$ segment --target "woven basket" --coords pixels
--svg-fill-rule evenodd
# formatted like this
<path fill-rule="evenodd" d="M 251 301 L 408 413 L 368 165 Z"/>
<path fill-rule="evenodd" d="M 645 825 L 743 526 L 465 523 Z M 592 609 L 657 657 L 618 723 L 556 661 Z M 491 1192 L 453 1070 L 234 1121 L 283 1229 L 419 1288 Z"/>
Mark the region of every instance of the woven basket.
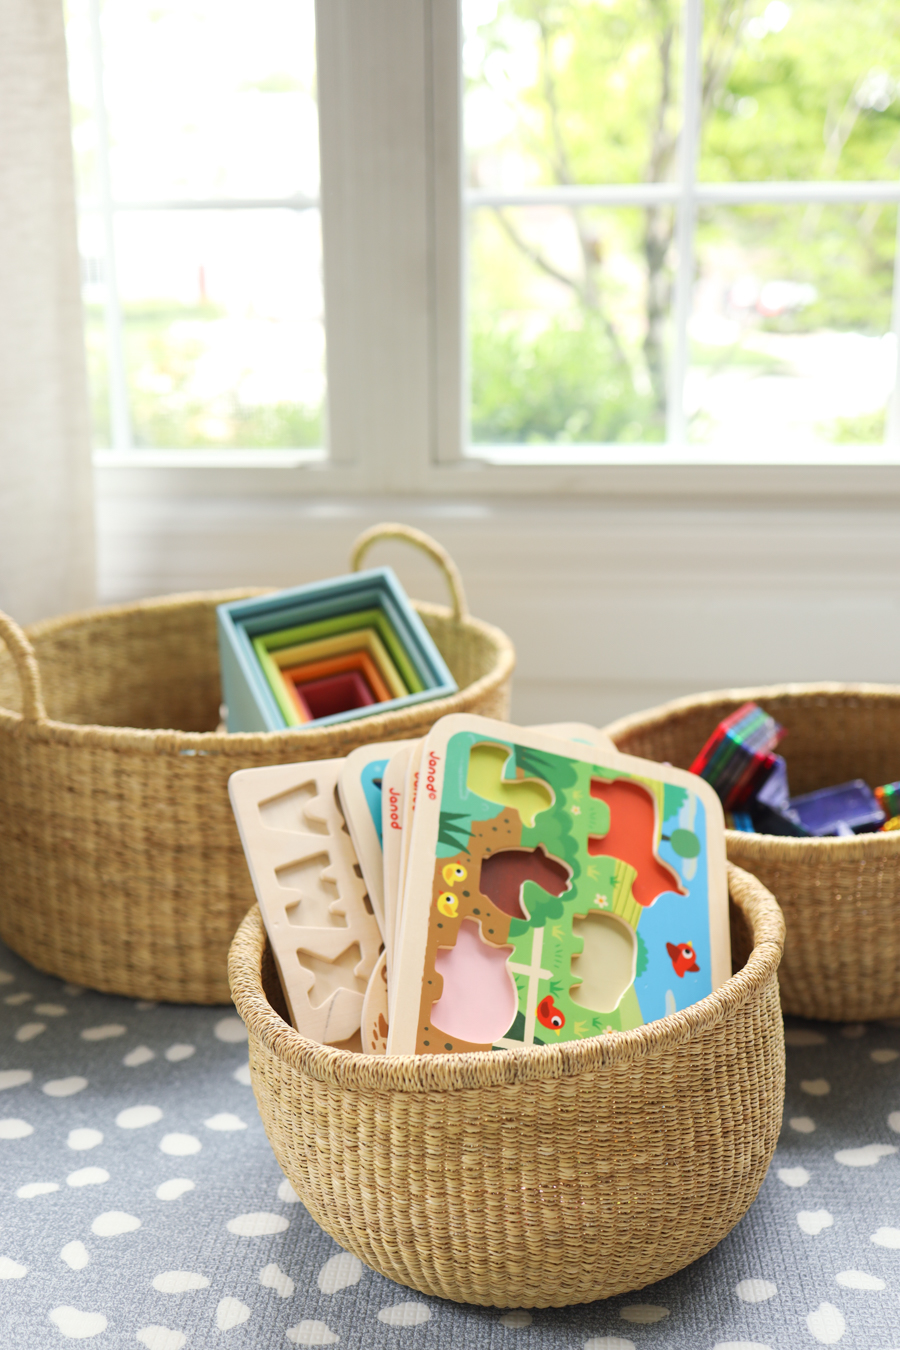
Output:
<path fill-rule="evenodd" d="M 728 857 L 749 870 L 776 896 L 785 916 L 787 935 L 779 977 L 784 1012 L 809 1018 L 852 1022 L 900 1016 L 900 833 L 866 834 L 855 838 L 799 839 L 727 831 Z M 612 723 L 607 729 L 622 751 L 687 767 L 720 720 L 745 701 L 757 701 L 785 727 L 788 733 L 779 749 L 787 761 L 792 793 L 799 794 L 860 776 L 873 786 L 900 778 L 900 686 L 810 684 L 721 691 L 677 701 Z"/>
<path fill-rule="evenodd" d="M 779 906 L 753 876 L 730 868 L 735 964 L 747 963 L 715 993 L 688 1009 L 635 1030 L 552 1047 L 440 1056 L 368 1057 L 315 1044 L 291 1028 L 258 909 L 250 910 L 232 944 L 228 968 L 235 1003 L 249 1030 L 251 1078 L 264 1125 L 278 1161 L 313 1218 L 343 1247 L 384 1275 L 421 1292 L 468 1303 L 502 1307 L 562 1306 L 608 1297 L 666 1278 L 713 1248 L 743 1216 L 758 1192 L 780 1131 L 784 1090 L 784 1047 L 777 978 L 784 928 Z"/>
<path fill-rule="evenodd" d="M 507 717 L 514 648 L 502 632 L 469 616 L 456 567 L 435 541 L 403 526 L 381 526 L 360 537 L 353 551 L 353 566 L 376 538 L 403 537 L 432 555 L 445 572 L 453 598 L 452 609 L 423 604 L 415 606 L 461 687 L 454 696 L 319 730 L 218 735 L 220 696 L 215 607 L 253 591 L 183 595 L 78 614 L 35 624 L 26 635 L 10 618 L 0 618 L 0 709 L 0 935 L 15 951 L 39 968 L 80 985 L 134 997 L 196 1003 L 228 1003 L 227 952 L 231 937 L 254 897 L 227 794 L 227 779 L 237 769 L 344 755 L 365 742 L 423 735 L 440 715 L 461 712 Z"/>

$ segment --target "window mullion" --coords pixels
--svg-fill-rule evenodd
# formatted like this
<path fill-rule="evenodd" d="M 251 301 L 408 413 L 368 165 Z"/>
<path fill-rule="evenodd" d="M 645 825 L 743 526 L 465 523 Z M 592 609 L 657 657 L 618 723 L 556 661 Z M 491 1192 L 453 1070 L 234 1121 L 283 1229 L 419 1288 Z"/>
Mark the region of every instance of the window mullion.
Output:
<path fill-rule="evenodd" d="M 100 20 L 100 0 L 89 0 L 89 6 L 97 144 L 97 168 L 100 212 L 104 237 L 105 322 L 107 338 L 110 430 L 111 447 L 117 451 L 130 450 L 133 442 L 125 364 L 123 324 L 116 269 L 114 209 L 111 184 L 109 132 L 105 98 L 102 34 Z"/>
<path fill-rule="evenodd" d="M 677 264 L 675 287 L 673 344 L 667 405 L 667 442 L 671 445 L 683 445 L 687 439 L 684 395 L 688 361 L 688 324 L 693 298 L 695 227 L 696 223 L 696 171 L 699 146 L 702 27 L 702 0 L 684 0 L 684 78 L 680 151 L 680 187 L 676 236 Z"/>

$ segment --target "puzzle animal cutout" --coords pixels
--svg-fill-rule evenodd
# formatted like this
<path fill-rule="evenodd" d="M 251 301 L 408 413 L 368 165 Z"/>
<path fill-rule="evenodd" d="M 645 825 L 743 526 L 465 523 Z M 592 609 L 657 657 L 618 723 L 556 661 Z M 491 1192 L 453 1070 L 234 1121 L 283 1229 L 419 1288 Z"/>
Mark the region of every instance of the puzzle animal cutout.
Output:
<path fill-rule="evenodd" d="M 359 1050 L 362 1009 L 368 983 L 382 948 L 382 939 L 337 798 L 337 785 L 343 759 L 242 770 L 229 779 L 229 792 L 257 897 L 293 1023 L 298 1032 L 320 1042 Z"/>
<path fill-rule="evenodd" d="M 422 746 L 417 798 L 410 825 L 401 925 L 394 951 L 388 1053 L 441 1053 L 557 1043 L 639 1026 L 698 1000 L 729 978 L 730 964 L 723 814 L 719 799 L 705 782 L 683 771 L 620 754 L 601 745 L 568 743 L 485 719 L 453 715 L 438 722 Z"/>

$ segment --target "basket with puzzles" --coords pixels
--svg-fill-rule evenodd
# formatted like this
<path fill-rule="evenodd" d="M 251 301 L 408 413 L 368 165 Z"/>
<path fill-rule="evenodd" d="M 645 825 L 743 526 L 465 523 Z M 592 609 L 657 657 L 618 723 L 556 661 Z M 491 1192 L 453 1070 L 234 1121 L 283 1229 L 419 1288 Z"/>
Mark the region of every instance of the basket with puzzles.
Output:
<path fill-rule="evenodd" d="M 465 713 L 440 718 L 424 737 L 366 745 L 341 758 L 247 769 L 231 777 L 229 790 L 257 900 L 232 944 L 229 969 L 235 1003 L 249 1028 L 251 1079 L 275 1155 L 311 1214 L 345 1247 L 388 1276 L 428 1293 L 488 1306 L 560 1306 L 634 1289 L 672 1273 L 711 1248 L 748 1209 L 764 1176 L 780 1127 L 784 1064 L 776 974 L 784 929 L 777 903 L 753 877 L 726 865 L 723 807 L 707 782 L 678 768 L 621 754 L 603 733 L 578 723 L 526 728 Z M 673 1170 L 693 1181 L 658 1205 Z"/>

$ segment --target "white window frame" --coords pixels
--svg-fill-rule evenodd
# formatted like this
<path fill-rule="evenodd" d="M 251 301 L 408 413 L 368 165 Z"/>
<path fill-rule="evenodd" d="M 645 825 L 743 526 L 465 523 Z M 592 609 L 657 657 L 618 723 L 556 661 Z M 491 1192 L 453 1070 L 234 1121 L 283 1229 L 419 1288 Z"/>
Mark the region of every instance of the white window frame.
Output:
<path fill-rule="evenodd" d="M 632 496 L 662 498 L 833 497 L 900 495 L 900 266 L 895 263 L 892 328 L 898 339 L 898 376 L 884 446 L 823 446 L 799 455 L 765 445 L 723 464 L 721 451 L 686 443 L 682 397 L 669 397 L 668 444 L 465 448 L 467 425 L 464 342 L 466 213 L 486 207 L 538 204 L 641 206 L 666 200 L 677 207 L 677 255 L 688 262 L 676 276 L 670 390 L 684 389 L 697 206 L 880 201 L 900 205 L 900 182 L 698 183 L 701 0 L 684 0 L 686 67 L 680 180 L 670 183 L 462 193 L 460 2 L 451 0 L 316 0 L 316 17 L 327 362 L 328 450 L 137 450 L 130 448 L 119 304 L 115 289 L 114 221 L 117 210 L 312 208 L 320 204 L 311 198 L 134 203 L 112 200 L 103 98 L 98 0 L 91 0 L 97 88 L 101 202 L 108 258 L 111 412 L 117 447 L 94 454 L 107 486 L 139 489 L 149 469 L 159 489 L 220 494 L 257 493 L 313 497 Z"/>

